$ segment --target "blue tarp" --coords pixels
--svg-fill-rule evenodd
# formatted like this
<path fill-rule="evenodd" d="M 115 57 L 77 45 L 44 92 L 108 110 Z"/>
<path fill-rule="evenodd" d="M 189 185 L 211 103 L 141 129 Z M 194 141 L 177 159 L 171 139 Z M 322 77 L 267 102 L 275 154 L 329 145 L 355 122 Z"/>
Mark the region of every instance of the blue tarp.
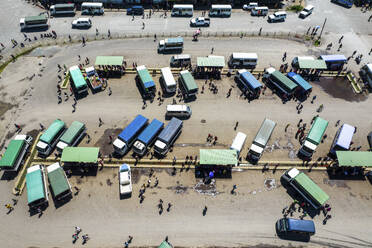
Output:
<path fill-rule="evenodd" d="M 245 82 L 249 84 L 251 89 L 255 90 L 256 89 L 263 86 L 262 85 L 250 72 L 249 72 L 247 71 L 241 74 L 241 75 Z"/>
<path fill-rule="evenodd" d="M 346 62 L 347 60 L 345 56 L 343 55 L 321 55 L 320 58 L 323 59 L 326 63 L 328 62 L 332 62 L 341 61 Z"/>
<path fill-rule="evenodd" d="M 166 127 L 163 130 L 160 134 L 158 138 L 159 139 L 166 143 L 168 143 L 173 137 L 177 132 L 180 126 L 182 126 L 182 121 L 174 117 L 173 117 Z"/>
<path fill-rule="evenodd" d="M 306 232 L 315 233 L 315 226 L 313 221 L 311 220 L 301 220 L 288 218 L 288 229 L 289 231 L 293 231 Z"/>
<path fill-rule="evenodd" d="M 299 75 L 293 72 L 289 72 L 287 75 L 288 79 L 289 78 L 297 84 L 305 91 L 311 90 L 312 88 L 312 86 L 305 80 Z"/>
<path fill-rule="evenodd" d="M 130 143 L 129 141 L 133 139 L 136 133 L 147 123 L 148 119 L 141 115 L 138 115 L 124 130 L 120 133 L 118 137 L 122 140 L 126 142 Z"/>
<path fill-rule="evenodd" d="M 143 132 L 139 135 L 138 140 L 147 145 L 149 145 L 148 144 L 160 130 L 163 127 L 164 123 L 156 119 L 152 119 L 154 120 L 147 126 Z"/>

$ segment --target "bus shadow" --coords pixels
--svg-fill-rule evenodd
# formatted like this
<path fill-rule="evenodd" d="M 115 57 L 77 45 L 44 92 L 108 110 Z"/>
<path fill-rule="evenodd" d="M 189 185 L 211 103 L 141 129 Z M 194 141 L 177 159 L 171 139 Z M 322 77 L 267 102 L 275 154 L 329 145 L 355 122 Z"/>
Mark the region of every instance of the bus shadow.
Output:
<path fill-rule="evenodd" d="M 18 174 L 18 171 L 4 171 L 4 172 L 0 179 L 1 180 L 7 181 L 14 180 Z"/>

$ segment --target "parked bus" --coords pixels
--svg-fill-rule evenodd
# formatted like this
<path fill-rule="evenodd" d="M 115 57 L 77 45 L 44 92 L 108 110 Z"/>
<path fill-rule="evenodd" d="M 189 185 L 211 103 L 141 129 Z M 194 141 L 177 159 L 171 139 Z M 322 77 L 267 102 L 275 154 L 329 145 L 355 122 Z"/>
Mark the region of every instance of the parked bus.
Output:
<path fill-rule="evenodd" d="M 260 6 L 262 7 L 256 7 L 251 10 L 251 15 L 254 16 L 265 16 L 267 15 L 269 11 L 268 7 L 264 6 Z"/>
<path fill-rule="evenodd" d="M 176 82 L 172 73 L 169 67 L 164 67 L 166 68 L 161 68 L 161 76 L 160 81 L 162 84 L 164 89 L 167 94 L 171 94 L 176 92 Z"/>
<path fill-rule="evenodd" d="M 183 48 L 184 41 L 182 37 L 177 37 L 175 38 L 169 38 L 162 40 L 159 41 L 158 48 L 158 53 L 175 52 L 182 52 Z"/>
<path fill-rule="evenodd" d="M 30 16 L 23 18 L 20 19 L 20 23 L 21 31 L 34 28 L 43 28 L 48 29 L 49 25 L 48 22 L 48 18 L 46 15 L 42 14 L 41 15 L 35 16 Z"/>
<path fill-rule="evenodd" d="M 35 165 L 33 166 L 32 166 L 27 169 L 26 180 L 27 195 L 28 205 L 30 209 L 34 209 L 42 206 L 47 204 L 48 202 L 48 193 L 44 172 L 44 166 L 40 165 Z"/>
<path fill-rule="evenodd" d="M 100 15 L 104 14 L 104 10 L 103 3 L 95 2 L 83 2 L 81 6 L 81 14 L 90 15 L 96 15 L 94 14 Z"/>
<path fill-rule="evenodd" d="M 245 69 L 241 69 L 243 70 L 239 70 L 235 76 L 235 80 L 237 83 L 239 87 L 245 94 L 250 93 L 254 98 L 258 98 L 260 94 L 263 85 L 248 71 Z"/>
<path fill-rule="evenodd" d="M 73 66 L 69 68 L 70 80 L 72 83 L 72 89 L 79 95 L 87 94 L 88 90 L 88 86 L 86 80 L 83 75 L 81 71 L 78 66 Z"/>
<path fill-rule="evenodd" d="M 64 133 L 66 129 L 65 124 L 62 120 L 58 119 L 56 119 L 41 136 L 36 146 L 36 148 L 38 151 L 39 155 L 48 156 L 52 151 Z"/>
<path fill-rule="evenodd" d="M 356 128 L 348 124 L 343 124 L 338 130 L 336 134 L 331 147 L 330 152 L 333 156 L 335 156 L 337 150 L 346 151 L 350 149 L 350 145 Z"/>
<path fill-rule="evenodd" d="M 300 149 L 298 153 L 303 157 L 307 159 L 310 159 L 323 138 L 323 136 L 328 125 L 328 121 L 325 120 L 319 117 L 316 117 L 312 125 L 308 134 L 307 135 L 305 140 Z"/>
<path fill-rule="evenodd" d="M 78 143 L 84 136 L 86 132 L 86 128 L 84 124 L 78 121 L 74 121 L 71 125 L 63 135 L 57 145 L 57 151 L 62 154 L 63 149 L 68 146 L 76 146 Z"/>
<path fill-rule="evenodd" d="M 193 5 L 185 4 L 175 4 L 172 9 L 171 16 L 174 17 L 189 17 L 193 16 Z"/>
<path fill-rule="evenodd" d="M 59 15 L 75 15 L 75 4 L 73 3 L 69 3 L 71 4 L 56 4 L 51 6 L 50 9 L 50 13 L 52 16 Z"/>
<path fill-rule="evenodd" d="M 138 84 L 139 82 L 139 84 L 142 89 L 143 97 L 146 98 L 153 98 L 155 95 L 156 91 L 156 87 L 155 83 L 152 78 L 148 70 L 145 65 L 141 65 L 136 68 L 137 72 L 137 75 L 135 79 Z"/>
<path fill-rule="evenodd" d="M 364 84 L 367 86 L 368 85 L 371 89 L 372 87 L 372 64 L 365 64 L 360 70 L 360 75 L 362 79 Z"/>
<path fill-rule="evenodd" d="M 343 55 L 321 55 L 319 58 L 325 61 L 327 66 L 327 69 L 330 70 L 340 70 L 342 69 L 344 64 L 347 62 L 347 58 Z"/>
<path fill-rule="evenodd" d="M 236 151 L 239 157 L 239 155 L 244 145 L 246 138 L 246 134 L 242 133 L 243 132 L 238 132 L 231 145 L 230 148 L 231 149 Z"/>
<path fill-rule="evenodd" d="M 173 117 L 168 124 L 162 131 L 159 135 L 155 143 L 154 148 L 155 153 L 157 153 L 162 156 L 165 156 L 169 150 L 173 145 L 175 141 L 179 136 L 181 134 L 183 123 L 182 121 L 175 117 Z"/>
<path fill-rule="evenodd" d="M 198 91 L 198 87 L 192 75 L 188 70 L 185 70 L 180 72 L 180 76 L 179 79 L 184 90 L 184 94 L 186 97 L 187 98 L 191 97 L 196 96 L 196 95 Z"/>
<path fill-rule="evenodd" d="M 255 53 L 232 53 L 232 54 L 229 59 L 228 64 L 229 67 L 232 68 L 255 68 L 257 64 L 258 58 L 257 54 Z"/>
<path fill-rule="evenodd" d="M 5 152 L 1 158 L 0 161 L 0 170 L 13 171 L 17 171 L 22 162 L 25 157 L 28 150 L 31 145 L 33 139 L 31 136 L 25 135 L 16 135 L 14 139 L 10 141 Z"/>
<path fill-rule="evenodd" d="M 275 70 L 275 69 L 271 67 L 266 69 L 263 77 L 268 83 L 274 87 L 274 92 L 277 91 L 280 93 L 280 97 L 282 97 L 282 99 L 286 101 L 291 99 L 297 87 L 298 87 L 297 84 L 292 81 L 287 77 L 279 71 Z"/>
<path fill-rule="evenodd" d="M 55 199 L 59 201 L 67 197 L 71 197 L 72 195 L 71 186 L 68 180 L 64 171 L 58 162 L 55 163 L 47 167 L 47 170 L 48 180 L 50 184 L 54 198 Z"/>
<path fill-rule="evenodd" d="M 306 80 L 301 77 L 301 75 L 297 74 L 294 72 L 289 72 L 286 76 L 298 85 L 296 92 L 296 95 L 301 98 L 309 96 L 312 90 L 312 86 Z"/>
<path fill-rule="evenodd" d="M 230 5 L 212 5 L 209 11 L 209 16 L 212 17 L 229 17 L 231 16 L 232 6 Z"/>
<path fill-rule="evenodd" d="M 261 157 L 268 142 L 276 125 L 277 124 L 273 121 L 269 119 L 265 118 L 265 119 L 262 124 L 254 139 L 250 148 L 247 155 L 248 160 L 253 163 L 257 163 Z"/>
<path fill-rule="evenodd" d="M 348 8 L 351 8 L 353 6 L 354 2 L 354 0 L 331 0 L 331 2 L 344 6 Z"/>

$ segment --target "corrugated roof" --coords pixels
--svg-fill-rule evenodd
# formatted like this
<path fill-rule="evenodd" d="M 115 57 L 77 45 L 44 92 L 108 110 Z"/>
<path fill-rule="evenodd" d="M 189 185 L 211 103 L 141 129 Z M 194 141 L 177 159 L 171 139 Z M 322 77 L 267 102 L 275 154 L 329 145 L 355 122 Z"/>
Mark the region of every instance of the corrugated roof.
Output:
<path fill-rule="evenodd" d="M 0 161 L 0 167 L 13 167 L 16 160 L 17 160 L 18 156 L 22 149 L 23 145 L 25 141 L 23 140 L 11 140 L 7 148 Z"/>
<path fill-rule="evenodd" d="M 317 117 L 314 121 L 314 122 L 307 137 L 307 139 L 309 139 L 318 143 L 319 144 L 328 125 L 328 121 L 325 120 L 319 117 Z"/>
<path fill-rule="evenodd" d="M 30 204 L 38 200 L 45 198 L 45 190 L 42 175 L 43 172 L 39 169 L 32 172 L 26 174 L 26 182 L 27 194 L 28 204 Z"/>
<path fill-rule="evenodd" d="M 118 66 L 122 66 L 124 59 L 124 57 L 122 56 L 97 56 L 96 59 L 95 64 L 96 66 L 101 65 Z"/>
<path fill-rule="evenodd" d="M 275 77 L 276 79 L 280 81 L 281 84 L 285 87 L 288 92 L 292 92 L 297 86 L 298 85 L 293 82 L 287 77 L 279 71 L 275 70 L 271 75 Z"/>
<path fill-rule="evenodd" d="M 60 194 L 70 190 L 70 189 L 64 170 L 60 167 L 48 173 L 48 177 L 53 193 L 54 197 L 55 196 L 61 195 Z"/>
<path fill-rule="evenodd" d="M 372 152 L 366 151 L 336 151 L 336 155 L 338 160 L 339 166 L 356 167 L 372 167 Z"/>
<path fill-rule="evenodd" d="M 71 125 L 63 135 L 60 140 L 67 144 L 71 144 L 76 137 L 80 130 L 84 128 L 85 126 L 84 124 L 78 121 L 74 121 Z"/>
<path fill-rule="evenodd" d="M 293 72 L 289 72 L 287 75 L 290 79 L 299 85 L 303 90 L 307 91 L 313 88 L 312 87 L 305 79 L 304 79 L 298 74 L 297 74 Z"/>
<path fill-rule="evenodd" d="M 67 147 L 65 148 L 64 148 L 62 153 L 61 162 L 82 163 L 97 163 L 98 159 L 99 149 L 98 147 Z"/>
<path fill-rule="evenodd" d="M 236 151 L 235 150 L 227 149 L 200 149 L 200 165 L 237 165 L 238 160 Z"/>
<path fill-rule="evenodd" d="M 140 67 L 140 70 L 137 66 L 137 72 L 139 77 L 145 88 L 147 88 L 155 86 L 155 84 L 153 80 L 146 67 Z"/>
<path fill-rule="evenodd" d="M 249 71 L 244 70 L 244 71 L 241 75 L 245 82 L 249 83 L 251 85 L 252 89 L 256 89 L 263 86 L 262 85 Z"/>
<path fill-rule="evenodd" d="M 225 60 L 223 56 L 210 56 L 208 57 L 197 57 L 197 66 L 200 67 L 218 67 L 223 68 L 225 65 Z"/>
<path fill-rule="evenodd" d="M 136 138 L 132 136 L 139 132 L 138 131 L 144 127 L 148 121 L 149 120 L 145 117 L 141 115 L 137 115 L 135 119 L 121 132 L 118 136 L 120 139 L 126 142 L 129 142 L 132 138 Z"/>
<path fill-rule="evenodd" d="M 172 117 L 172 118 L 165 128 L 164 128 L 160 134 L 159 133 L 158 139 L 168 142 L 171 140 L 171 139 L 183 124 L 183 122 L 175 117 Z"/>
<path fill-rule="evenodd" d="M 148 125 L 138 137 L 138 140 L 146 144 L 157 134 L 164 125 L 164 123 L 154 118 L 152 122 Z"/>
<path fill-rule="evenodd" d="M 304 173 L 300 173 L 295 177 L 295 181 L 315 200 L 319 205 L 323 205 L 329 198 L 329 196 L 315 183 Z"/>
<path fill-rule="evenodd" d="M 40 138 L 40 140 L 44 142 L 49 144 L 61 129 L 64 128 L 65 124 L 62 120 L 58 119 L 56 119 L 48 128 L 42 135 Z"/>
<path fill-rule="evenodd" d="M 70 68 L 69 72 L 72 79 L 74 85 L 76 89 L 78 89 L 87 86 L 86 81 L 83 76 L 80 69 L 76 66 L 74 66 Z"/>
<path fill-rule="evenodd" d="M 186 71 L 182 71 L 180 74 L 187 89 L 185 90 L 190 91 L 197 90 L 198 88 L 198 87 L 193 77 L 190 72 Z"/>
<path fill-rule="evenodd" d="M 320 59 L 316 60 L 300 59 L 298 61 L 300 70 L 301 69 L 327 69 L 327 66 L 324 60 Z"/>
<path fill-rule="evenodd" d="M 33 16 L 29 16 L 25 17 L 25 22 L 31 22 L 44 21 L 48 19 L 46 15 L 42 14 L 43 15 Z"/>

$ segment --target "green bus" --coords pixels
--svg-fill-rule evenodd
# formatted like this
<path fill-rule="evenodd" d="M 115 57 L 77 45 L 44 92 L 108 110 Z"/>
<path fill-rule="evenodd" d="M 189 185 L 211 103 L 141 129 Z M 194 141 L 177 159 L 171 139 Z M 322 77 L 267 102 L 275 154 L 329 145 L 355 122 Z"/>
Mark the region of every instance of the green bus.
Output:
<path fill-rule="evenodd" d="M 273 86 L 274 90 L 275 91 L 276 91 L 280 94 L 279 96 L 284 100 L 290 100 L 293 96 L 298 85 L 291 80 L 282 73 L 274 68 L 271 67 L 266 69 L 263 77 L 269 84 Z"/>
<path fill-rule="evenodd" d="M 61 153 L 65 147 L 70 146 L 76 146 L 80 140 L 85 136 L 86 130 L 85 124 L 82 123 L 78 121 L 74 121 L 71 125 L 63 135 L 57 144 L 56 148 L 59 153 Z"/>
<path fill-rule="evenodd" d="M 56 200 L 61 200 L 64 198 L 73 196 L 72 195 L 71 186 L 68 180 L 64 171 L 58 162 L 55 163 L 47 167 L 47 170 L 48 180 L 50 184 L 53 195 Z"/>
<path fill-rule="evenodd" d="M 186 98 L 188 98 L 196 95 L 198 91 L 198 87 L 192 75 L 188 70 L 185 70 L 180 72 L 180 77 L 179 79 L 183 87 Z"/>
<path fill-rule="evenodd" d="M 42 15 L 35 16 L 31 16 L 25 17 L 20 19 L 20 23 L 21 31 L 25 30 L 27 29 L 38 28 L 48 29 L 49 26 L 48 21 L 48 17 L 44 14 L 40 14 Z"/>
<path fill-rule="evenodd" d="M 78 66 L 73 66 L 69 68 L 70 80 L 72 83 L 72 87 L 75 92 L 79 95 L 86 94 L 88 91 L 88 86 L 86 80 L 83 75 L 81 71 Z"/>
<path fill-rule="evenodd" d="M 52 151 L 64 133 L 66 129 L 65 124 L 62 120 L 58 119 L 56 119 L 41 136 L 36 146 L 36 147 L 38 151 L 39 155 L 46 156 L 48 156 Z"/>
<path fill-rule="evenodd" d="M 33 139 L 31 136 L 25 135 L 17 135 L 14 139 L 10 141 L 4 154 L 0 160 L 0 168 L 1 170 L 12 171 L 17 171 L 24 158 L 25 157 Z"/>
<path fill-rule="evenodd" d="M 45 181 L 44 168 L 42 165 L 35 165 L 27 169 L 26 180 L 27 196 L 28 204 L 31 209 L 35 208 L 40 207 L 47 204 L 48 202 L 48 193 L 46 183 Z"/>
<path fill-rule="evenodd" d="M 306 158 L 311 158 L 317 147 L 320 143 L 322 139 L 326 129 L 328 125 L 328 121 L 325 120 L 319 117 L 316 117 L 312 126 L 311 127 L 309 132 L 300 150 L 299 151 L 300 154 Z"/>

